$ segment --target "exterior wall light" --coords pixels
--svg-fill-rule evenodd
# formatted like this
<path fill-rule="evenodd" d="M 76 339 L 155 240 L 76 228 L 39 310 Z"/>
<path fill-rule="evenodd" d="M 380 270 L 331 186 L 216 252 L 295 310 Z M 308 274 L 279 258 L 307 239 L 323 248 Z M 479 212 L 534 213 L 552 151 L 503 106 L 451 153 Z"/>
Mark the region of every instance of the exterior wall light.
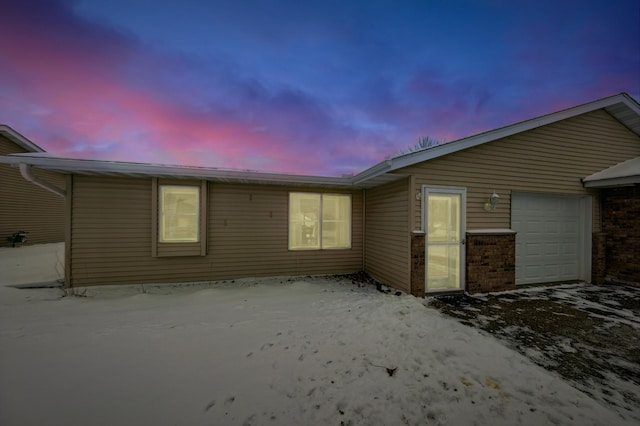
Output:
<path fill-rule="evenodd" d="M 488 203 L 484 203 L 484 210 L 487 211 L 495 211 L 496 208 L 499 202 L 500 197 L 499 196 L 494 190 L 493 194 L 489 197 Z"/>

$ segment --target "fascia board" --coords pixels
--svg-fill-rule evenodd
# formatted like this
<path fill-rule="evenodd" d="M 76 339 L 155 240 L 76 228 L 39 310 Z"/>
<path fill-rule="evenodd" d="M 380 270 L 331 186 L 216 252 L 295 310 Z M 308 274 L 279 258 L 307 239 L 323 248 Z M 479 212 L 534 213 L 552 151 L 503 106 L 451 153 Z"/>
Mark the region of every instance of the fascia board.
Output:
<path fill-rule="evenodd" d="M 634 176 L 630 176 L 617 178 L 603 179 L 594 180 L 588 181 L 583 181 L 583 186 L 586 188 L 606 188 L 610 187 L 631 186 L 640 184 L 640 175 L 636 175 Z"/>

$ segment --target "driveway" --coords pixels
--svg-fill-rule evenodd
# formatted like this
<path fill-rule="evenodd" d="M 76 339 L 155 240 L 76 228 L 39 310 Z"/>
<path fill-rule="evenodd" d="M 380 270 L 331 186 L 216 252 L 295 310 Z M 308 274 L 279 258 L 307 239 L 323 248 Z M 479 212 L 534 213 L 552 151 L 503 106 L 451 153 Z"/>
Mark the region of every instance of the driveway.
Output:
<path fill-rule="evenodd" d="M 441 296 L 431 298 L 428 304 L 464 324 L 486 331 L 541 366 L 561 376 L 575 387 L 603 403 L 621 408 L 628 412 L 630 416 L 640 422 L 640 288 L 621 286 L 599 286 L 584 284 L 565 285 L 531 288 L 498 294 Z"/>

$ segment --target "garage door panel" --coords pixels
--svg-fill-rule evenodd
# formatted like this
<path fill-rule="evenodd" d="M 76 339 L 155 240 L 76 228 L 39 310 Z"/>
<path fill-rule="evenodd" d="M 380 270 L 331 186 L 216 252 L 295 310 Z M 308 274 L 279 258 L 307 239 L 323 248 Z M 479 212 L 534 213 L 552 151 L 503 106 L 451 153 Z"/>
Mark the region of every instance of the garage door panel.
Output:
<path fill-rule="evenodd" d="M 544 247 L 544 254 L 547 256 L 557 256 L 560 254 L 559 245 L 557 244 L 549 243 L 551 244 L 546 244 Z"/>
<path fill-rule="evenodd" d="M 579 272 L 580 240 L 580 203 L 578 198 L 552 195 L 515 193 L 511 197 L 512 207 L 512 227 L 516 232 L 516 284 L 536 283 L 578 279 Z"/>

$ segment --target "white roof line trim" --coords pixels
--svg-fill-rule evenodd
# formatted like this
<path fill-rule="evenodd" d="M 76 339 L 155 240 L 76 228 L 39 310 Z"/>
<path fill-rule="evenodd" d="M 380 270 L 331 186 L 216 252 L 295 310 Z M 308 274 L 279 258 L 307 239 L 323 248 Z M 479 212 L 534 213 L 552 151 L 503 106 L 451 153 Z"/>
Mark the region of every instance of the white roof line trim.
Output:
<path fill-rule="evenodd" d="M 379 168 L 381 163 L 370 168 L 355 176 L 355 179 L 359 182 L 372 178 L 380 174 L 392 171 L 466 149 L 540 127 L 593 111 L 622 103 L 633 111 L 640 117 L 640 105 L 626 94 L 622 93 L 534 118 L 503 127 L 453 141 L 424 150 L 407 154 L 384 161 L 390 166 L 383 169 Z"/>
<path fill-rule="evenodd" d="M 21 155 L 14 155 L 0 156 L 0 163 L 15 165 L 26 164 L 36 167 L 46 168 L 57 171 L 98 173 L 107 174 L 123 174 L 157 176 L 169 176 L 208 179 L 232 180 L 243 181 L 277 183 L 286 184 L 307 184 L 323 186 L 352 186 L 352 178 L 310 176 L 235 170 L 231 170 L 186 166 L 120 162 L 96 160 L 87 160 Z"/>
<path fill-rule="evenodd" d="M 583 186 L 586 188 L 602 188 L 609 187 L 632 186 L 637 185 L 640 181 L 640 175 L 633 176 L 623 177 L 618 178 L 604 179 L 588 181 L 583 181 Z"/>

